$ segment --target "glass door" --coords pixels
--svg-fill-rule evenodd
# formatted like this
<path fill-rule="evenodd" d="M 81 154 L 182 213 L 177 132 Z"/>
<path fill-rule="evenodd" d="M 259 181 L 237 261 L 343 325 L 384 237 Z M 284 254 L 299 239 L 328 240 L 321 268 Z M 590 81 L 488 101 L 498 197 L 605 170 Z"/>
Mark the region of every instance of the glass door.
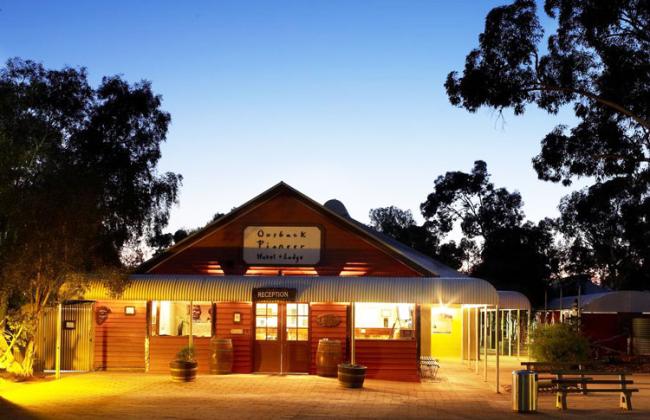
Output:
<path fill-rule="evenodd" d="M 305 303 L 286 303 L 286 310 L 285 342 L 283 344 L 283 367 L 285 372 L 290 373 L 305 373 L 309 371 L 310 359 L 309 332 L 309 304 Z"/>
<path fill-rule="evenodd" d="M 277 303 L 256 303 L 255 308 L 255 342 L 254 349 L 255 357 L 254 370 L 258 372 L 282 372 L 281 336 L 280 319 L 280 312 L 281 306 Z"/>
<path fill-rule="evenodd" d="M 254 362 L 255 372 L 280 373 L 308 373 L 310 363 L 309 330 L 309 303 L 255 303 L 255 323 Z"/>

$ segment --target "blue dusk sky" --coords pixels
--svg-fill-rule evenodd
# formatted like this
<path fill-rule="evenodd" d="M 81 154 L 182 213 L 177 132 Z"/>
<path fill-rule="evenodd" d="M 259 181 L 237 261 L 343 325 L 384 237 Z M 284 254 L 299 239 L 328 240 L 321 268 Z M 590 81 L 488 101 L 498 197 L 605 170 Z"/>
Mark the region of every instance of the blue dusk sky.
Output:
<path fill-rule="evenodd" d="M 129 81 L 150 80 L 172 118 L 159 169 L 181 173 L 184 178 L 179 205 L 173 208 L 170 229 L 201 226 L 216 212 L 228 211 L 282 180 L 322 203 L 331 197 L 342 200 L 354 218 L 367 223 L 370 208 L 392 205 L 411 210 L 420 221 L 419 205 L 433 189 L 434 178 L 452 170 L 469 171 L 476 159 L 486 160 L 494 184 L 522 193 L 528 218 L 535 221 L 547 216 L 558 216 L 557 203 L 571 189 L 538 180 L 530 160 L 539 152 L 541 138 L 557 124 L 574 122 L 570 108 L 552 116 L 531 107 L 522 118 L 506 113 L 502 119 L 491 109 L 472 114 L 451 106 L 442 86 L 449 71 L 462 69 L 466 54 L 476 46 L 488 10 L 506 1 L 336 1 L 332 0 L 274 1 L 58 1 L 0 0 L 0 58 L 21 57 L 42 62 L 46 67 L 85 66 L 94 85 L 105 75 L 119 74 Z"/>

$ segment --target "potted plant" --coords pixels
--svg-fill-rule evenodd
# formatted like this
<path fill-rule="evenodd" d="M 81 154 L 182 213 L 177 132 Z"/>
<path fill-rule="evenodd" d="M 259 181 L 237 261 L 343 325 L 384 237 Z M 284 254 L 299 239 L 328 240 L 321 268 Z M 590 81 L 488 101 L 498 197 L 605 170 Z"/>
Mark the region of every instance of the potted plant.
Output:
<path fill-rule="evenodd" d="M 367 367 L 362 365 L 347 363 L 338 364 L 338 378 L 339 382 L 343 387 L 350 388 L 362 388 L 364 381 Z"/>
<path fill-rule="evenodd" d="M 195 354 L 193 346 L 187 346 L 180 350 L 176 355 L 176 359 L 170 362 L 170 371 L 173 381 L 178 382 L 186 382 L 195 381 L 198 363 L 195 359 Z"/>

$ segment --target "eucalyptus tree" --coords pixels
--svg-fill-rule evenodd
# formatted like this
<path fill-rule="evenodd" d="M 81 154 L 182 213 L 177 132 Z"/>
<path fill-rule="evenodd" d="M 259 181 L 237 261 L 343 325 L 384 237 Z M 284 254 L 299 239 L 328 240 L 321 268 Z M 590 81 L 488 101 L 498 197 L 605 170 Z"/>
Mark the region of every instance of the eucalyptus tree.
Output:
<path fill-rule="evenodd" d="M 545 0 L 544 11 L 554 22 L 553 29 L 548 35 L 540 22 L 541 17 L 534 0 L 516 0 L 511 4 L 493 9 L 488 13 L 478 47 L 468 53 L 462 74 L 455 71 L 449 74 L 445 86 L 451 103 L 473 113 L 483 106 L 497 110 L 512 109 L 515 115 L 522 115 L 528 106 L 535 106 L 554 115 L 564 106 L 571 106 L 578 121 L 573 127 L 560 123 L 541 140 L 541 152 L 532 160 L 539 179 L 570 185 L 576 178 L 587 177 L 593 184 L 566 197 L 561 204 L 562 220 L 560 227 L 576 257 L 594 265 L 575 268 L 579 270 L 593 269 L 602 282 L 617 287 L 646 288 L 650 277 L 650 102 L 650 2 L 646 0 Z"/>
<path fill-rule="evenodd" d="M 66 292 L 82 286 L 89 275 L 101 273 L 100 277 L 118 282 L 123 280 L 120 256 L 125 246 L 146 237 L 167 224 L 170 207 L 176 200 L 182 176 L 172 173 L 158 173 L 157 165 L 161 155 L 160 147 L 166 136 L 171 115 L 161 110 L 161 96 L 154 94 L 148 81 L 131 84 L 117 76 L 104 77 L 96 89 L 89 84 L 85 68 L 47 69 L 37 62 L 12 59 L 0 71 L 0 288 L 0 297 L 8 309 L 1 320 L 0 366 L 22 375 L 31 375 L 37 322 L 45 307 L 66 298 Z M 16 348 L 23 355 L 14 359 Z"/>

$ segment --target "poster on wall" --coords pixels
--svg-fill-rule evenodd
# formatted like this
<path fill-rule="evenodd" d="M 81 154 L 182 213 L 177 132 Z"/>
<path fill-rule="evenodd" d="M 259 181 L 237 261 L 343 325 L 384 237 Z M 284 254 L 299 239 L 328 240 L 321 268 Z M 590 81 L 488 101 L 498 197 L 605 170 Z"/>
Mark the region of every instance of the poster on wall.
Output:
<path fill-rule="evenodd" d="M 453 317 L 451 314 L 443 312 L 432 312 L 431 325 L 433 335 L 434 334 L 452 334 L 452 323 Z"/>
<path fill-rule="evenodd" d="M 318 263 L 320 259 L 321 239 L 321 231 L 319 227 L 311 226 L 249 226 L 244 229 L 243 246 L 243 259 L 247 264 L 256 265 L 313 265 Z"/>

